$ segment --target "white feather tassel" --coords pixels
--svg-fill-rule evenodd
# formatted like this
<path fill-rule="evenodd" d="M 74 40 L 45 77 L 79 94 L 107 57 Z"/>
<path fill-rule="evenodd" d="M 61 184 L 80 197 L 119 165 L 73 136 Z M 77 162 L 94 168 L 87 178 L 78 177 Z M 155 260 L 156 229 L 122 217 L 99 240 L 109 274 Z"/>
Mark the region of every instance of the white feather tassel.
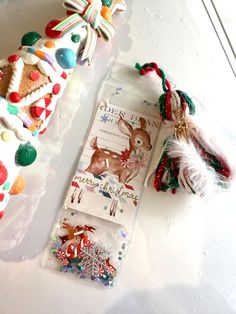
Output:
<path fill-rule="evenodd" d="M 216 172 L 209 167 L 206 163 L 201 157 L 192 143 L 190 141 L 189 143 L 184 140 L 169 139 L 167 149 L 168 155 L 172 158 L 178 158 L 179 174 L 178 181 L 181 188 L 183 188 L 186 192 L 191 193 L 197 194 L 202 197 L 210 197 L 215 193 L 217 188 L 217 184 L 220 180 Z"/>

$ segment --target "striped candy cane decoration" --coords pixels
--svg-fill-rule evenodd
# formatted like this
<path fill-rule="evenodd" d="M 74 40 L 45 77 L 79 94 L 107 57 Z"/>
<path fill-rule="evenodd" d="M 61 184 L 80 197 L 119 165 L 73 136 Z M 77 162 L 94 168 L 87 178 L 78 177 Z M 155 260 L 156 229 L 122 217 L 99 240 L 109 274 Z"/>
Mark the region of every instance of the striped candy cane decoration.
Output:
<path fill-rule="evenodd" d="M 77 246 L 76 246 L 73 244 L 69 244 L 66 250 L 65 254 L 68 259 L 73 259 L 79 256 L 80 252 L 83 247 L 86 247 L 90 245 L 91 243 L 90 238 L 89 240 L 88 236 L 84 235 L 84 236 L 81 240 Z"/>

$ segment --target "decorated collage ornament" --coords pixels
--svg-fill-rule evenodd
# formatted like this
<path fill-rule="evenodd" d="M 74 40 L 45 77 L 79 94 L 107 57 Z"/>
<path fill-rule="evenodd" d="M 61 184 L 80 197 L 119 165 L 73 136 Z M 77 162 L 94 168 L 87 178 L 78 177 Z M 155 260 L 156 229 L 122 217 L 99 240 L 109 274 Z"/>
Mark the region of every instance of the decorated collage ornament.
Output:
<path fill-rule="evenodd" d="M 68 223 L 63 223 L 61 227 L 67 233 L 63 236 L 54 236 L 51 245 L 51 252 L 59 263 L 59 271 L 78 275 L 80 279 L 89 279 L 101 283 L 106 286 L 112 286 L 115 278 L 117 274 L 116 269 L 110 261 L 110 251 L 101 244 L 96 242 L 90 238 L 89 234 L 95 234 L 97 229 L 89 225 L 78 225 L 74 226 Z"/>
<path fill-rule="evenodd" d="M 125 2 L 116 0 L 91 1 L 81 0 L 64 0 L 63 5 L 67 10 L 67 17 L 50 21 L 44 30 L 47 36 L 43 37 L 35 31 L 30 31 L 22 36 L 20 48 L 17 52 L 0 61 L 0 162 L 0 178 L 7 178 L 0 186 L 0 218 L 2 218 L 9 199 L 9 195 L 18 193 L 24 188 L 23 179 L 17 177 L 21 167 L 28 166 L 35 161 L 39 144 L 38 135 L 44 134 L 55 109 L 58 99 L 61 97 L 76 64 L 78 57 L 82 51 L 82 59 L 91 63 L 98 38 L 110 40 L 115 32 L 112 23 L 112 14 L 118 11 L 126 9 Z"/>
<path fill-rule="evenodd" d="M 148 63 L 141 66 L 136 63 L 136 67 L 141 75 L 145 75 L 150 72 L 154 71 L 161 79 L 164 92 L 159 99 L 159 108 L 163 123 L 169 125 L 172 130 L 172 134 L 166 139 L 155 171 L 152 175 L 154 175 L 154 186 L 157 191 L 170 191 L 174 194 L 179 189 L 191 194 L 196 194 L 202 197 L 212 196 L 218 188 L 228 188 L 233 178 L 233 172 L 226 155 L 221 148 L 212 143 L 205 135 L 203 129 L 200 129 L 193 118 L 195 111 L 195 106 L 191 99 L 186 93 L 179 90 L 172 90 L 170 83 L 166 78 L 164 71 L 155 63 Z"/>

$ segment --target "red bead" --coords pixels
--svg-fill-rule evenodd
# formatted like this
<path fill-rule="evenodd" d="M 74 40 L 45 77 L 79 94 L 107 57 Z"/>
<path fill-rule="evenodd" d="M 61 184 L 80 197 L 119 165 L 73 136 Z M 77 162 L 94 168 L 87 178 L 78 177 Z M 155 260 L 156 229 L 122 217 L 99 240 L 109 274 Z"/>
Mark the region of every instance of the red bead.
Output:
<path fill-rule="evenodd" d="M 2 164 L 4 163 L 0 162 L 0 185 L 4 184 L 7 179 L 8 173 L 6 167 Z"/>
<path fill-rule="evenodd" d="M 61 75 L 62 78 L 66 80 L 67 79 L 67 75 L 63 70 L 63 73 Z"/>
<path fill-rule="evenodd" d="M 0 201 L 1 203 L 4 199 L 5 195 L 2 193 L 0 193 Z"/>
<path fill-rule="evenodd" d="M 53 87 L 52 92 L 55 96 L 56 95 L 60 92 L 61 86 L 60 88 L 60 84 L 55 84 Z"/>
<path fill-rule="evenodd" d="M 1 69 L 0 71 L 0 81 L 3 79 L 4 75 Z"/>
<path fill-rule="evenodd" d="M 9 62 L 14 63 L 12 62 L 17 62 L 19 60 L 19 56 L 16 54 L 9 56 L 8 59 Z"/>
<path fill-rule="evenodd" d="M 33 81 L 38 81 L 40 77 L 39 73 L 36 69 L 36 71 L 32 71 L 30 74 L 30 79 Z"/>
<path fill-rule="evenodd" d="M 9 95 L 9 100 L 14 103 L 17 103 L 21 101 L 21 97 L 19 93 L 17 92 L 11 92 Z"/>
<path fill-rule="evenodd" d="M 46 35 L 51 38 L 58 38 L 62 37 L 62 32 L 53 30 L 53 28 L 61 22 L 60 20 L 53 20 L 47 24 L 45 31 Z"/>
<path fill-rule="evenodd" d="M 2 219 L 4 215 L 4 211 L 0 211 L 0 219 Z"/>

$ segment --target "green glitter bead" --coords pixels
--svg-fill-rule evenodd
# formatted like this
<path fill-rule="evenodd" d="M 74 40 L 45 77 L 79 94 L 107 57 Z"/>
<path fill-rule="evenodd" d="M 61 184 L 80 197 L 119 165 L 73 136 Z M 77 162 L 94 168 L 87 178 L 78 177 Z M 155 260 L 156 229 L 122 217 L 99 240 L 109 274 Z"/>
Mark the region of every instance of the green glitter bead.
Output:
<path fill-rule="evenodd" d="M 7 109 L 10 114 L 17 115 L 19 111 L 20 110 L 16 107 L 12 105 L 8 104 L 8 105 Z"/>
<path fill-rule="evenodd" d="M 71 36 L 71 40 L 75 43 L 78 43 L 80 40 L 80 35 L 78 34 L 74 34 Z"/>
<path fill-rule="evenodd" d="M 86 268 L 84 266 L 80 265 L 78 265 L 78 270 L 80 271 L 82 271 Z"/>
<path fill-rule="evenodd" d="M 36 32 L 31 31 L 33 32 L 29 32 L 25 34 L 24 34 L 21 40 L 21 45 L 24 46 L 31 46 L 35 44 L 41 37 L 41 35 Z"/>
<path fill-rule="evenodd" d="M 29 143 L 25 143 L 27 144 L 21 144 L 16 152 L 15 159 L 16 163 L 21 166 L 27 166 L 33 163 L 35 160 L 37 156 L 37 152 L 35 148 Z"/>
<path fill-rule="evenodd" d="M 112 4 L 112 0 L 102 0 L 102 5 L 105 6 L 106 6 L 110 8 Z"/>
<path fill-rule="evenodd" d="M 8 180 L 3 186 L 3 190 L 9 190 L 11 186 L 10 182 Z"/>

